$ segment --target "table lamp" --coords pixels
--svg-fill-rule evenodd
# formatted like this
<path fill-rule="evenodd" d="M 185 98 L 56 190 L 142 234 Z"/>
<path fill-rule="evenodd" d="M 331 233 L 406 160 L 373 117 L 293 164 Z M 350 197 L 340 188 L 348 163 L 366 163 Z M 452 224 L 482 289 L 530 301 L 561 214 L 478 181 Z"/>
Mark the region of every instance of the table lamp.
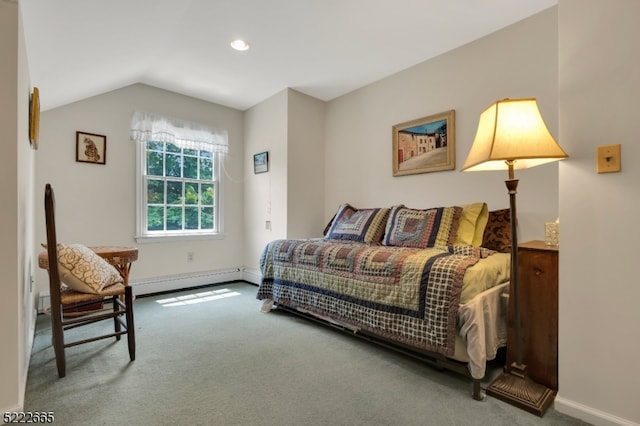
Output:
<path fill-rule="evenodd" d="M 537 383 L 527 376 L 527 368 L 523 361 L 522 350 L 519 290 L 516 196 L 518 181 L 514 176 L 514 169 L 523 169 L 567 158 L 568 156 L 558 144 L 550 133 L 539 111 L 535 97 L 523 99 L 506 99 L 498 101 L 482 112 L 473 144 L 461 171 L 508 170 L 508 178 L 505 182 L 510 197 L 511 245 L 511 290 L 515 337 L 515 361 L 487 387 L 487 394 L 538 415 L 542 416 L 552 401 L 555 393 L 542 384 Z"/>

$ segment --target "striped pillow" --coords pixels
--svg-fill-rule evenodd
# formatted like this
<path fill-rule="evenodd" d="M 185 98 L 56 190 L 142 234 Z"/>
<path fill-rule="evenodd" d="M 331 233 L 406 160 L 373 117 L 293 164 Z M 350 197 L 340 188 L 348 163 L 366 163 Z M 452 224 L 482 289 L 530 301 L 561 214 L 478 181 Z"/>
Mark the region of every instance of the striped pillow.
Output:
<path fill-rule="evenodd" d="M 454 243 L 463 207 L 442 207 L 423 210 L 406 208 L 404 205 L 392 206 L 387 224 L 383 244 L 389 246 L 394 246 L 420 248 L 425 248 L 437 246 L 448 246 Z"/>
<path fill-rule="evenodd" d="M 379 243 L 383 235 L 389 212 L 388 208 L 357 209 L 348 204 L 342 204 L 338 210 L 329 230 L 325 236 L 326 239 L 334 239 L 349 240 L 367 243 Z"/>

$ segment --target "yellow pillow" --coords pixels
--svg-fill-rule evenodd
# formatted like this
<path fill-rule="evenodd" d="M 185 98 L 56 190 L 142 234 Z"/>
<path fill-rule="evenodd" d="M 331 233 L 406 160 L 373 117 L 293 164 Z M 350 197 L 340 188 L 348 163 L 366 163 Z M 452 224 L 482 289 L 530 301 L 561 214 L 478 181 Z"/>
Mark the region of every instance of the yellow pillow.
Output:
<path fill-rule="evenodd" d="M 473 204 L 462 205 L 463 209 L 457 234 L 456 236 L 455 245 L 465 245 L 480 246 L 482 243 L 483 235 L 488 219 L 488 207 L 486 203 L 482 202 L 471 203 Z"/>

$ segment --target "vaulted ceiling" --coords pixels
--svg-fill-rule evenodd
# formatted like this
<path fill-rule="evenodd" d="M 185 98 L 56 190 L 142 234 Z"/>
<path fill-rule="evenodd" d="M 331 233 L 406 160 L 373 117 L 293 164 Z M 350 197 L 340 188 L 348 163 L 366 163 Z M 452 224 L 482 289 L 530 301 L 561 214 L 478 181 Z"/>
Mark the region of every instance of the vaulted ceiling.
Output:
<path fill-rule="evenodd" d="M 136 83 L 142 83 L 238 109 L 244 110 L 289 87 L 322 100 L 332 99 L 467 43 L 557 4 L 557 0 L 181 0 L 20 0 L 31 81 L 40 91 L 42 109 L 46 110 Z M 243 53 L 231 49 L 230 41 L 241 37 L 250 43 L 251 48 Z"/>

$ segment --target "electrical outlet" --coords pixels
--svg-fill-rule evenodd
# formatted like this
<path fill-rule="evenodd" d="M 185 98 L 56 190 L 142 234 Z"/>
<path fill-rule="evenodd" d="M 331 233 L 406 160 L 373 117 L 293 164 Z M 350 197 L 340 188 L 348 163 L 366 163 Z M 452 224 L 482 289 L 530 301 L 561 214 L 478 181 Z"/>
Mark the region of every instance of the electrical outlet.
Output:
<path fill-rule="evenodd" d="M 187 260 L 188 262 L 192 262 L 194 259 L 194 253 L 192 252 L 187 252 Z"/>
<path fill-rule="evenodd" d="M 265 229 L 267 230 L 271 230 L 271 221 L 269 220 L 268 219 L 265 223 Z"/>
<path fill-rule="evenodd" d="M 597 146 L 597 160 L 596 169 L 597 173 L 621 172 L 621 144 L 616 144 L 614 145 Z"/>

